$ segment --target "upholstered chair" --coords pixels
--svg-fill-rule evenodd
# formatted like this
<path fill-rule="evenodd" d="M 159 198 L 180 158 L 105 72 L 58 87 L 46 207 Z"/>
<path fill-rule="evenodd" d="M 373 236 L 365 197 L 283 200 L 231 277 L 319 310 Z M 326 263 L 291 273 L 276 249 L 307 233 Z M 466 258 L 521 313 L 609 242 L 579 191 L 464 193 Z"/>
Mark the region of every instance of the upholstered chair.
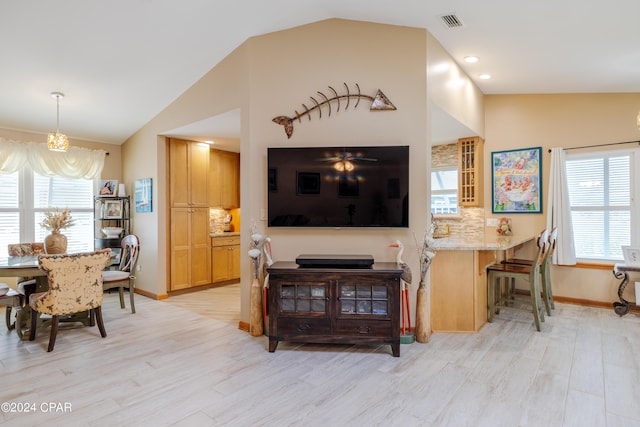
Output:
<path fill-rule="evenodd" d="M 106 290 L 118 288 L 121 308 L 125 309 L 124 298 L 124 289 L 128 289 L 131 309 L 131 313 L 135 313 L 134 297 L 135 283 L 135 278 L 134 274 L 137 263 L 140 247 L 139 238 L 135 235 L 127 235 L 122 240 L 121 245 L 120 264 L 118 270 L 110 270 L 103 272 L 103 289 Z"/>
<path fill-rule="evenodd" d="M 59 316 L 66 316 L 89 310 L 92 318 L 95 317 L 102 337 L 107 337 L 102 318 L 101 306 L 103 301 L 102 272 L 111 262 L 110 249 L 105 249 L 92 252 L 73 254 L 51 255 L 40 255 L 38 259 L 40 268 L 47 272 L 49 290 L 45 292 L 35 293 L 30 296 L 29 304 L 32 310 L 31 317 L 30 341 L 35 339 L 39 314 L 47 314 L 52 316 L 50 337 L 48 351 L 52 351 L 54 347 L 58 328 Z"/>

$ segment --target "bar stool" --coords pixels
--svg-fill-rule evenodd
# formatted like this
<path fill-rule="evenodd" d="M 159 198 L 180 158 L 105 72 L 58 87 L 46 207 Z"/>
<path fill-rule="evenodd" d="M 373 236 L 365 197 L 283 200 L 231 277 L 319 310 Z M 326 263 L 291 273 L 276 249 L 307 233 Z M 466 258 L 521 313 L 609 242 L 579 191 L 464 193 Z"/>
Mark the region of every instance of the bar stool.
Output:
<path fill-rule="evenodd" d="M 551 316 L 551 310 L 555 308 L 552 291 L 550 269 L 552 257 L 555 250 L 558 231 L 557 227 L 554 227 L 549 234 L 548 243 L 548 249 L 544 256 L 541 271 L 542 278 L 541 287 L 543 299 L 547 313 L 547 315 Z M 509 258 L 501 263 L 511 264 L 524 265 L 532 266 L 534 260 L 525 259 Z"/>
<path fill-rule="evenodd" d="M 541 299 L 541 270 L 544 256 L 547 251 L 548 243 L 548 230 L 543 230 L 539 235 L 537 239 L 537 252 L 534 258 L 535 262 L 531 266 L 524 265 L 499 263 L 487 266 L 488 297 L 488 321 L 492 322 L 495 314 L 502 308 L 524 310 L 532 312 L 537 332 L 541 330 L 540 323 L 544 321 L 544 310 Z M 514 292 L 509 292 L 509 288 L 516 279 L 527 281 L 530 287 L 530 301 L 525 301 L 531 304 L 531 309 L 519 307 L 521 302 Z M 502 285 L 503 281 L 507 288 L 503 292 Z"/>

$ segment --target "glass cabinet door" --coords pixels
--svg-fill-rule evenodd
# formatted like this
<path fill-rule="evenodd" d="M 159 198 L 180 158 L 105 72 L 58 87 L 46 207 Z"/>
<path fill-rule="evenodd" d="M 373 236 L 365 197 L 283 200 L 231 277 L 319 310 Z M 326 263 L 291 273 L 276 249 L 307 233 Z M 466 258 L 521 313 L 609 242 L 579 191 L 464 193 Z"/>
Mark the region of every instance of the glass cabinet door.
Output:
<path fill-rule="evenodd" d="M 367 315 L 381 315 L 385 316 L 389 314 L 389 297 L 387 291 L 387 286 L 365 284 L 345 283 L 343 284 L 339 283 L 338 288 L 339 310 L 340 314 Z"/>
<path fill-rule="evenodd" d="M 294 283 L 290 284 L 282 284 L 280 295 L 280 311 L 284 313 L 326 313 L 327 309 L 328 291 L 328 285 L 325 283 Z"/>

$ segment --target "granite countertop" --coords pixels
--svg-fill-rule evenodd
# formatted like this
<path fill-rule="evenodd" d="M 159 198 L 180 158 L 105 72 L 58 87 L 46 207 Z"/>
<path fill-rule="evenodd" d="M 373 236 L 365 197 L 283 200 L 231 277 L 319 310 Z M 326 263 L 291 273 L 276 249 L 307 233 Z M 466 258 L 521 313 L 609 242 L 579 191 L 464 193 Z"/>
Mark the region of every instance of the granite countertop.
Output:
<path fill-rule="evenodd" d="M 525 235 L 499 236 L 496 234 L 485 234 L 476 238 L 464 237 L 458 237 L 454 236 L 434 239 L 431 246 L 435 251 L 442 250 L 504 250 L 509 249 L 527 242 L 536 238 L 536 234 Z"/>

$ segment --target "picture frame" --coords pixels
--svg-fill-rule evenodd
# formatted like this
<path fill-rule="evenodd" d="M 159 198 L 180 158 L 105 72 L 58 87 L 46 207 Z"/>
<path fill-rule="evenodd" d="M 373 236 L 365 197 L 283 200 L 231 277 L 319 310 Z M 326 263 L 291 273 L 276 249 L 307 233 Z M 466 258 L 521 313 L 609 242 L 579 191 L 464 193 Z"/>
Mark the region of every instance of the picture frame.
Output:
<path fill-rule="evenodd" d="M 98 197 L 116 197 L 118 185 L 118 180 L 109 179 L 105 180 L 102 180 L 98 191 Z"/>
<path fill-rule="evenodd" d="M 152 178 L 146 178 L 142 179 L 137 179 L 135 182 L 135 209 L 136 213 L 147 213 L 152 212 Z"/>
<path fill-rule="evenodd" d="M 297 172 L 297 195 L 313 195 L 320 194 L 320 173 L 302 172 Z"/>
<path fill-rule="evenodd" d="M 636 267 L 640 267 L 640 248 L 628 246 L 621 246 L 624 258 L 624 262 L 626 266 Z"/>
<path fill-rule="evenodd" d="M 505 213 L 542 213 L 542 182 L 541 178 L 542 164 L 542 147 L 491 152 L 492 184 L 492 213 L 500 214 Z"/>
<path fill-rule="evenodd" d="M 122 219 L 122 211 L 123 207 L 122 200 L 106 200 L 103 204 L 103 219 Z"/>

